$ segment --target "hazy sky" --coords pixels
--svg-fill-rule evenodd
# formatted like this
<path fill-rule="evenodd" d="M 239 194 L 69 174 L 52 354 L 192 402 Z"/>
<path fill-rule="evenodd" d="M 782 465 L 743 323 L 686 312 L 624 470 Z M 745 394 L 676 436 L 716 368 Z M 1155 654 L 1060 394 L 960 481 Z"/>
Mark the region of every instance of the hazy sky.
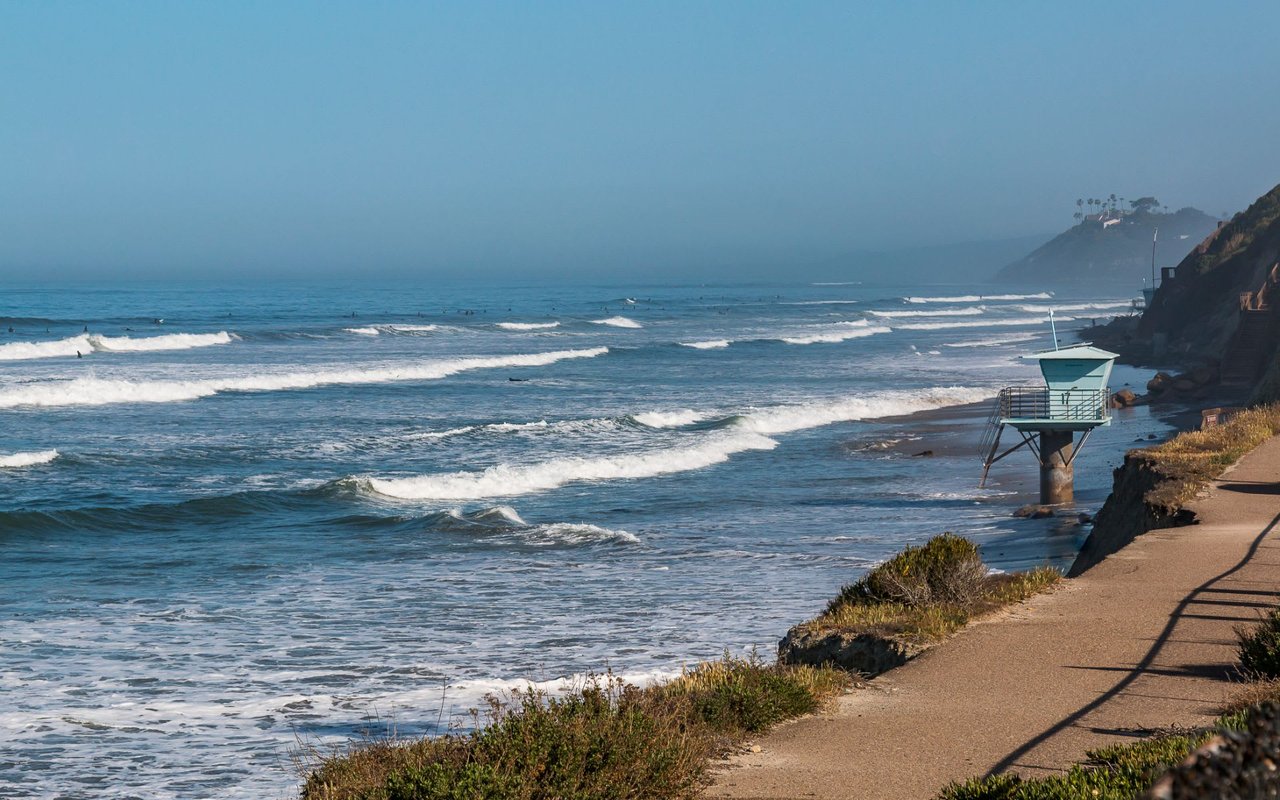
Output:
<path fill-rule="evenodd" d="M 0 3 L 0 278 L 50 275 L 390 273 L 535 275 L 590 269 L 605 277 L 722 269 L 735 263 L 786 266 L 853 251 L 1049 233 L 1070 225 L 1076 197 L 1154 194 L 1170 206 L 1195 205 L 1212 214 L 1238 210 L 1280 180 L 1280 3 L 895 2 L 395 3 L 258 2 L 50 3 Z"/>

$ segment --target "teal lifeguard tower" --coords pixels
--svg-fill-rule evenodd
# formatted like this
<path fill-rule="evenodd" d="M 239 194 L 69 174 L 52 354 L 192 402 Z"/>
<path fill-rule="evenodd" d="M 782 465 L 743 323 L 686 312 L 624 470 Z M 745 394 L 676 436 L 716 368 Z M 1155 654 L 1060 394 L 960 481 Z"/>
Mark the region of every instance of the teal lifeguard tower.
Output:
<path fill-rule="evenodd" d="M 1087 344 L 1030 354 L 1024 358 L 1038 360 L 1045 382 L 1043 387 L 1006 387 L 1000 391 L 982 442 L 983 485 L 991 465 L 1024 446 L 1037 455 L 1040 467 L 1040 502 L 1046 506 L 1073 502 L 1074 460 L 1094 428 L 1111 424 L 1108 381 L 1117 355 Z M 1001 452 L 1000 441 L 1006 428 L 1012 428 L 1022 438 L 1019 443 Z M 1081 434 L 1078 444 L 1075 439 L 1077 433 Z"/>

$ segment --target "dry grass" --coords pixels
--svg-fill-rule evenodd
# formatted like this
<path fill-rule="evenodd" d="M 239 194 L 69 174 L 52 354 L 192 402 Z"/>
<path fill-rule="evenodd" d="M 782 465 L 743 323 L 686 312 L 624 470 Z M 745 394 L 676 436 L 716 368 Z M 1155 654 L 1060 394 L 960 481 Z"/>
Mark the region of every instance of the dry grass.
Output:
<path fill-rule="evenodd" d="M 1246 410 L 1234 416 L 1225 424 L 1198 431 L 1185 432 L 1158 446 L 1144 450 L 1143 454 L 1166 479 L 1147 494 L 1147 503 L 1175 510 L 1193 499 L 1198 492 L 1240 458 L 1280 431 L 1280 404 L 1269 404 Z"/>
<path fill-rule="evenodd" d="M 1246 682 L 1242 684 L 1219 710 L 1220 714 L 1224 717 L 1231 717 L 1239 714 L 1252 707 L 1268 701 L 1280 702 L 1280 679 L 1271 679 Z"/>
<path fill-rule="evenodd" d="M 843 588 L 824 613 L 800 626 L 811 631 L 835 631 L 852 635 L 867 634 L 922 644 L 943 639 L 967 625 L 972 619 L 1024 600 L 1057 584 L 1062 577 L 1059 571 L 1048 566 L 1013 574 L 988 574 L 973 543 L 947 532 L 920 547 L 910 548 L 869 572 L 862 580 Z"/>

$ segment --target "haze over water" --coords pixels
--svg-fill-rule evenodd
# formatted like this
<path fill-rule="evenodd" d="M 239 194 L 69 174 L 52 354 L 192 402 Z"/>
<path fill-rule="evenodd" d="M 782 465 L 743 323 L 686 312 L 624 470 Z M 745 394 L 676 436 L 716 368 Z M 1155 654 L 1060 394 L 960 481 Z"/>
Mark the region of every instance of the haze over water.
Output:
<path fill-rule="evenodd" d="M 945 529 L 974 537 L 997 568 L 1068 562 L 1085 530 L 1062 522 L 1012 521 L 1010 509 L 1033 498 L 1035 470 L 1029 458 L 1003 461 L 984 490 L 971 440 L 978 418 L 875 421 L 881 418 L 984 400 L 999 386 L 1038 379 L 1021 355 L 1050 345 L 1046 310 L 1058 308 L 1060 331 L 1124 310 L 1127 298 L 1037 294 L 981 296 L 991 288 L 845 285 L 576 286 L 435 290 L 388 284 L 216 289 L 170 284 L 145 289 L 65 288 L 12 292 L 0 339 L 0 605 L 2 793 L 7 797 L 81 796 L 171 798 L 288 796 L 297 782 L 288 755 L 298 739 L 328 745 L 393 723 L 401 735 L 434 732 L 489 691 L 609 667 L 637 682 L 728 651 L 771 654 L 779 636 L 879 558 Z M 1081 505 L 1099 505 L 1120 447 L 1166 427 L 1137 408 L 1094 437 L 1076 466 Z"/>

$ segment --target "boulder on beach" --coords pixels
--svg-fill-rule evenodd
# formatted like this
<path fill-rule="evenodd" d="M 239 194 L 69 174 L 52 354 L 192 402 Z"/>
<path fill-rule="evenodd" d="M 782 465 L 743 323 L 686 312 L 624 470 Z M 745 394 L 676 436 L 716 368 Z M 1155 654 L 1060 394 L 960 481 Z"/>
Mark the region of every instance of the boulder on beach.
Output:
<path fill-rule="evenodd" d="M 1154 377 L 1148 381 L 1147 386 L 1148 393 L 1159 394 L 1165 391 L 1171 387 L 1174 380 L 1172 376 L 1165 372 L 1161 371 L 1156 373 Z"/>
<path fill-rule="evenodd" d="M 1030 504 L 1021 507 L 1014 511 L 1012 515 L 1017 518 L 1022 518 L 1039 519 L 1053 517 L 1055 513 L 1052 507 L 1044 505 Z"/>
<path fill-rule="evenodd" d="M 1131 407 L 1137 403 L 1138 397 L 1132 390 L 1126 388 L 1118 391 L 1113 394 L 1111 399 L 1112 407 L 1119 408 Z"/>

